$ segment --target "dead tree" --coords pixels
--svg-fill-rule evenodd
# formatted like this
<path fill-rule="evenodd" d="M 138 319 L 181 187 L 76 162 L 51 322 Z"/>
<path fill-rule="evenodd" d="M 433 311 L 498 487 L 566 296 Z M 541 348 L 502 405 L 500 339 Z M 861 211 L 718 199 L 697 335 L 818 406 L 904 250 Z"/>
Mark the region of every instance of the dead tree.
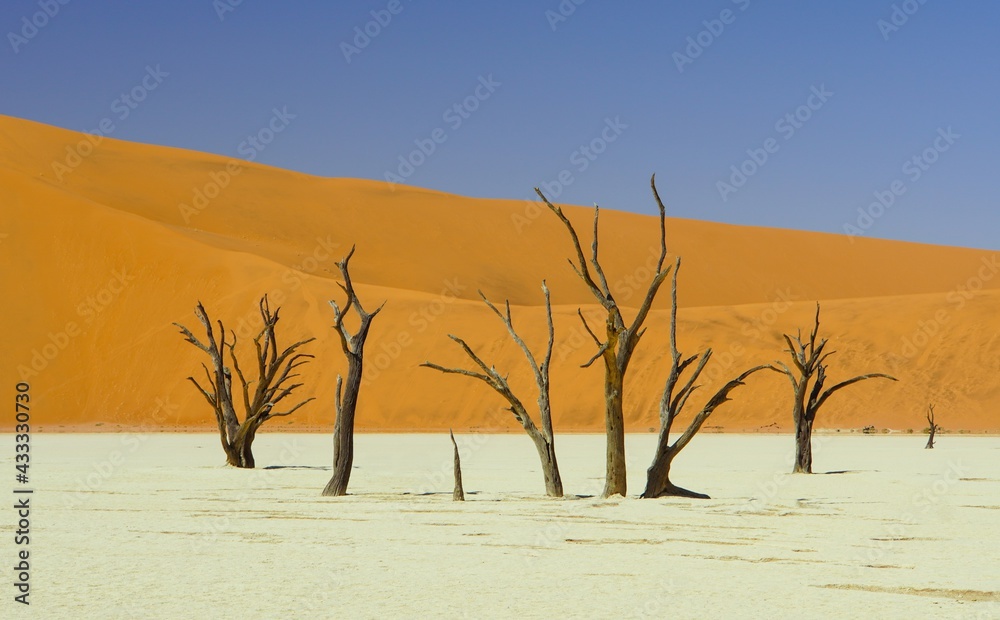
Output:
<path fill-rule="evenodd" d="M 686 405 L 691 394 L 701 386 L 696 384 L 712 355 L 711 347 L 700 354 L 684 358 L 678 350 L 676 339 L 677 315 L 677 279 L 681 262 L 678 257 L 673 266 L 669 341 L 671 356 L 670 372 L 663 391 L 660 406 L 660 430 L 654 459 L 647 471 L 647 482 L 642 498 L 674 496 L 708 499 L 707 495 L 675 486 L 669 479 L 670 469 L 673 460 L 702 427 L 705 422 L 718 407 L 729 400 L 730 391 L 743 384 L 749 376 L 769 366 L 763 365 L 749 369 L 727 383 L 714 394 L 694 417 L 684 432 L 671 445 L 669 438 L 672 426 Z M 691 374 L 681 386 L 681 375 L 697 361 Z"/>
<path fill-rule="evenodd" d="M 363 371 L 363 349 L 373 319 L 381 310 L 385 302 L 371 313 L 366 312 L 356 294 L 349 271 L 349 262 L 355 251 L 353 245 L 346 257 L 337 263 L 345 283 L 340 285 L 348 297 L 343 309 L 333 300 L 329 301 L 334 313 L 334 328 L 339 336 L 342 349 L 348 361 L 348 370 L 345 390 L 343 377 L 338 374 L 335 395 L 336 417 L 334 431 L 333 475 L 323 491 L 322 496 L 341 496 L 346 495 L 353 464 L 353 457 L 355 417 Z M 353 308 L 359 319 L 358 330 L 352 335 L 345 324 L 345 318 Z"/>
<path fill-rule="evenodd" d="M 226 341 L 226 330 L 221 320 L 217 322 L 219 334 L 216 340 L 211 319 L 199 301 L 194 313 L 206 330 L 207 344 L 203 343 L 185 326 L 175 323 L 187 341 L 208 354 L 212 363 L 212 371 L 203 363 L 208 389 L 192 377 L 188 377 L 213 408 L 228 465 L 244 468 L 255 468 L 252 446 L 257 431 L 267 420 L 289 415 L 314 398 L 308 398 L 284 412 L 276 412 L 276 405 L 301 387 L 302 383 L 285 384 L 300 375 L 291 372 L 315 356 L 296 352 L 300 347 L 315 340 L 311 338 L 292 344 L 279 353 L 276 332 L 280 308 L 271 313 L 266 295 L 259 301 L 259 310 L 263 325 L 261 332 L 253 339 L 256 351 L 257 377 L 251 398 L 250 385 L 240 368 L 235 351 L 237 339 L 235 332 L 230 332 L 231 341 Z M 232 391 L 232 374 L 225 360 L 227 348 L 232 367 L 241 385 L 244 415 L 242 423 L 236 413 Z"/>
<path fill-rule="evenodd" d="M 449 335 L 482 372 L 457 368 L 447 368 L 427 361 L 421 365 L 444 373 L 465 375 L 482 381 L 491 387 L 509 403 L 509 409 L 536 446 L 541 463 L 547 495 L 553 497 L 563 497 L 563 488 L 556 456 L 551 414 L 549 372 L 554 342 L 554 330 L 549 289 L 543 280 L 542 288 L 545 298 L 548 332 L 547 346 L 543 361 L 539 364 L 529 348 L 513 327 L 509 300 L 505 302 L 505 312 L 501 312 L 480 290 L 479 293 L 484 302 L 503 322 L 513 340 L 522 350 L 533 372 L 539 394 L 537 399 L 541 429 L 539 429 L 523 403 L 511 390 L 506 376 L 500 374 L 494 366 L 488 366 L 471 348 L 464 340 L 454 335 Z"/>
<path fill-rule="evenodd" d="M 453 456 L 453 467 L 455 484 L 453 494 L 453 501 L 465 501 L 459 450 L 452 431 L 450 428 L 449 432 L 454 451 Z"/>
<path fill-rule="evenodd" d="M 824 391 L 827 364 L 824 362 L 836 351 L 825 351 L 828 339 L 817 340 L 820 321 L 820 305 L 817 301 L 814 325 L 807 342 L 802 342 L 800 329 L 796 336 L 783 335 L 787 347 L 786 351 L 791 357 L 794 369 L 781 362 L 777 362 L 780 368 L 770 367 L 770 369 L 786 374 L 793 388 L 793 421 L 795 425 L 796 454 L 793 473 L 812 473 L 811 435 L 817 412 L 834 393 L 853 384 L 867 379 L 882 378 L 897 381 L 894 377 L 881 373 L 860 375 L 836 384 Z"/>
<path fill-rule="evenodd" d="M 607 437 L 605 485 L 602 496 L 625 495 L 627 491 L 624 433 L 624 379 L 635 349 L 645 330 L 643 326 L 658 290 L 669 274 L 670 267 L 664 267 L 666 256 L 665 225 L 665 208 L 657 193 L 654 174 L 650 183 L 659 211 L 660 252 L 655 272 L 640 306 L 631 323 L 626 323 L 618 304 L 609 288 L 607 278 L 598 258 L 598 233 L 599 207 L 595 205 L 593 224 L 593 239 L 589 261 L 584 252 L 577 232 L 560 208 L 552 204 L 538 188 L 534 190 L 567 229 L 577 257 L 568 261 L 607 314 L 603 340 L 597 336 L 579 310 L 578 315 L 598 348 L 596 354 L 582 366 L 587 368 L 599 359 L 603 362 L 605 373 L 604 388 L 606 433 Z"/>
<path fill-rule="evenodd" d="M 929 426 L 928 427 L 928 440 L 925 449 L 934 449 L 934 442 L 935 434 L 942 428 L 936 424 L 935 419 L 934 405 L 930 404 L 926 415 Z"/>

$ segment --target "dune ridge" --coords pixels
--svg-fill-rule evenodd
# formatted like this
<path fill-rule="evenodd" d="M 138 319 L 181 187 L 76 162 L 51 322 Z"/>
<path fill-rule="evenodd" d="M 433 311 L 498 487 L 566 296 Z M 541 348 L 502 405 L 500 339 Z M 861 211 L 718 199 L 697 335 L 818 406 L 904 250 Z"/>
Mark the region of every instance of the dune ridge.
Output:
<path fill-rule="evenodd" d="M 361 297 L 369 306 L 387 301 L 368 341 L 366 379 L 358 416 L 359 430 L 511 429 L 517 426 L 498 398 L 481 384 L 418 367 L 427 359 L 450 365 L 465 363 L 447 333 L 461 335 L 533 401 L 531 376 L 520 352 L 476 295 L 480 288 L 494 301 L 511 300 L 518 329 L 535 349 L 545 344 L 541 279 L 552 289 L 557 336 L 552 375 L 555 430 L 602 431 L 601 369 L 579 367 L 593 352 L 574 313 L 599 311 L 566 262 L 571 248 L 557 221 L 536 202 L 471 198 L 374 181 L 315 177 L 219 156 L 105 138 L 95 145 L 82 134 L 0 115 L 0 254 L 4 258 L 3 287 L 8 293 L 3 369 L 8 381 L 29 380 L 37 401 L 36 421 L 46 428 L 213 427 L 210 411 L 184 378 L 199 369 L 200 352 L 182 342 L 171 321 L 199 328 L 191 310 L 198 299 L 247 345 L 253 334 L 257 298 L 266 292 L 282 309 L 281 340 L 317 337 L 311 348 L 317 359 L 304 369 L 304 394 L 318 400 L 273 427 L 331 428 L 335 377 L 344 367 L 327 300 L 340 298 L 335 261 L 357 244 L 352 273 Z M 925 405 L 933 401 L 945 429 L 1000 431 L 1000 277 L 1000 252 L 937 246 L 669 218 L 668 248 L 685 259 L 680 278 L 680 342 L 684 351 L 714 346 L 713 383 L 781 355 L 780 333 L 809 325 L 816 300 L 823 301 L 823 330 L 837 348 L 830 378 L 880 370 L 894 373 L 899 384 L 865 384 L 832 399 L 818 427 L 922 429 Z M 642 296 L 658 244 L 655 217 L 601 207 L 601 249 L 615 296 L 626 306 Z M 657 426 L 656 406 L 665 375 L 666 315 L 664 294 L 630 370 L 626 424 L 634 432 Z M 729 430 L 790 429 L 788 380 L 771 373 L 756 376 L 710 419 L 709 426 Z M 568 206 L 567 213 L 589 239 L 591 209 Z M 670 208 L 668 174 L 661 174 L 660 190 Z"/>

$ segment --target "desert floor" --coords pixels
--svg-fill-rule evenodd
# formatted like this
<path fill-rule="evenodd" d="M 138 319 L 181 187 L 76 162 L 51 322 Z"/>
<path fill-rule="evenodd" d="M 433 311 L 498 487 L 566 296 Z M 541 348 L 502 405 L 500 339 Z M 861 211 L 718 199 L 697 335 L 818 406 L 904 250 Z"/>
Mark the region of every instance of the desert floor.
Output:
<path fill-rule="evenodd" d="M 637 500 L 655 440 L 653 435 L 629 435 L 631 498 L 601 501 L 604 438 L 596 435 L 566 435 L 556 439 L 568 499 L 546 500 L 533 444 L 523 435 L 459 435 L 468 502 L 452 502 L 451 447 L 446 435 L 358 435 L 351 496 L 334 499 L 319 496 L 329 476 L 331 436 L 265 433 L 256 440 L 257 471 L 225 468 L 218 438 L 207 434 L 39 434 L 32 439 L 32 618 L 309 618 L 464 617 L 885 618 L 1000 618 L 1000 438 L 944 435 L 935 451 L 924 450 L 922 435 L 815 437 L 816 475 L 789 475 L 792 440 L 788 435 L 700 435 L 674 463 L 674 482 L 712 495 L 712 500 Z M 14 559 L 12 513 L 3 518 L 4 563 Z M 14 589 L 6 585 L 2 615 L 9 617 Z M 12 454 L 13 436 L 6 435 L 4 455 Z"/>

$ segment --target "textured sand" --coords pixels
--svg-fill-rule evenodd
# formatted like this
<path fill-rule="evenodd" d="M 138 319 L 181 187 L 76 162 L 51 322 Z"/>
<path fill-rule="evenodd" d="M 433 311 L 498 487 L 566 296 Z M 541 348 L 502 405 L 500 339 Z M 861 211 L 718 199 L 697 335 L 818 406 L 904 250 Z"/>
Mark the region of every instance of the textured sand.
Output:
<path fill-rule="evenodd" d="M 368 370 L 357 425 L 368 430 L 511 429 L 517 424 L 499 411 L 501 401 L 479 384 L 417 367 L 427 359 L 447 364 L 465 362 L 446 334 L 460 334 L 523 389 L 533 387 L 521 353 L 475 296 L 479 287 L 497 302 L 510 297 L 518 326 L 536 349 L 544 343 L 540 282 L 547 277 L 556 307 L 557 341 L 553 372 L 553 404 L 557 431 L 602 430 L 600 368 L 579 369 L 594 351 L 573 314 L 598 312 L 565 261 L 571 250 L 558 222 L 535 202 L 475 199 L 371 181 L 318 178 L 211 155 L 107 139 L 94 148 L 81 148 L 82 134 L 0 116 L 0 286 L 10 298 L 2 310 L 5 332 L 0 375 L 30 379 L 38 407 L 36 421 L 47 429 L 115 429 L 123 426 L 212 427 L 210 413 L 184 377 L 199 370 L 200 352 L 183 343 L 170 322 L 196 323 L 191 310 L 199 298 L 249 345 L 258 296 L 266 292 L 283 308 L 284 341 L 315 336 L 316 363 L 304 369 L 305 393 L 319 400 L 279 424 L 292 428 L 331 428 L 335 375 L 344 367 L 327 300 L 338 297 L 335 262 L 354 242 L 359 247 L 352 266 L 361 296 L 370 307 L 388 301 L 368 341 Z M 1000 431 L 1000 262 L 1000 253 L 672 219 L 668 224 L 669 248 L 685 258 L 680 285 L 682 349 L 692 352 L 711 343 L 717 354 L 708 376 L 721 379 L 780 355 L 779 333 L 809 324 L 814 299 L 824 300 L 824 331 L 838 349 L 830 380 L 862 372 L 887 371 L 898 375 L 900 384 L 867 384 L 830 401 L 820 427 L 921 429 L 927 402 L 936 402 L 939 420 L 949 430 Z M 635 303 L 651 274 L 646 265 L 657 248 L 656 218 L 610 210 L 624 205 L 602 205 L 602 252 L 614 293 L 623 304 Z M 656 424 L 666 339 L 664 312 L 654 311 L 628 377 L 627 427 L 641 432 Z M 708 424 L 732 430 L 789 428 L 789 389 L 783 377 L 757 375 Z M 587 235 L 589 210 L 572 207 L 569 214 Z M 191 211 L 196 190 L 215 196 L 201 210 Z M 669 171 L 661 171 L 660 190 L 670 204 Z M 65 171 L 68 149 L 88 154 Z M 511 188 L 512 195 L 528 195 L 531 188 Z"/>
<path fill-rule="evenodd" d="M 997 517 L 1000 467 L 998 438 L 945 436 L 928 452 L 919 436 L 820 436 L 816 442 L 816 471 L 841 473 L 809 476 L 788 474 L 792 439 L 788 436 L 708 435 L 697 437 L 675 464 L 675 482 L 712 494 L 713 500 L 600 500 L 603 436 L 579 435 L 559 439 L 558 450 L 569 499 L 546 500 L 531 441 L 520 435 L 459 435 L 468 502 L 451 502 L 451 447 L 446 435 L 366 435 L 359 438 L 350 497 L 332 499 L 318 495 L 329 477 L 330 437 L 273 433 L 257 439 L 259 470 L 241 471 L 223 467 L 217 438 L 208 434 L 42 434 L 33 442 L 32 610 L 37 618 L 385 618 L 389 617 L 660 618 L 1000 618 Z M 654 442 L 649 435 L 629 435 L 630 490 L 639 491 Z M 6 518 L 0 528 L 7 558 L 12 524 Z"/>

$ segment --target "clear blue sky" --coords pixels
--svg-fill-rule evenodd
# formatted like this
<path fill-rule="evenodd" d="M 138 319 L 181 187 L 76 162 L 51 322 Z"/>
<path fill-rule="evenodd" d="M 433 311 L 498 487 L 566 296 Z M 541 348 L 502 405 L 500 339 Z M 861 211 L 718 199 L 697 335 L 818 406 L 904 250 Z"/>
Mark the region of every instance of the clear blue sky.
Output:
<path fill-rule="evenodd" d="M 422 142 L 435 150 L 408 174 L 406 183 L 471 196 L 525 198 L 533 186 L 570 178 L 558 201 L 653 213 L 647 178 L 656 171 L 671 215 L 717 221 L 843 233 L 845 224 L 858 225 L 860 207 L 881 217 L 861 221 L 867 236 L 1000 249 L 1000 210 L 996 197 L 1000 140 L 1000 3 L 980 2 L 842 0 L 838 2 L 727 0 L 671 2 L 552 1 L 462 2 L 416 1 L 272 2 L 245 0 L 219 18 L 219 7 L 238 0 L 177 0 L 169 2 L 6 0 L 0 6 L 0 113 L 79 130 L 92 129 L 106 116 L 115 119 L 114 137 L 237 156 L 244 139 L 266 127 L 276 106 L 296 116 L 257 156 L 259 162 L 325 176 L 383 179 Z M 115 100 L 141 84 L 148 65 L 170 74 L 123 118 Z M 870 207 L 876 192 L 891 192 L 894 180 L 899 191 L 890 208 Z M 731 182 L 733 165 L 753 172 L 738 189 Z M 345 52 L 365 26 L 376 36 Z M 34 15 L 49 3 L 60 8 L 52 18 Z M 744 164 L 749 149 L 767 162 Z M 577 150 L 593 142 L 600 155 Z M 33 17 L 42 27 L 21 32 Z"/>

